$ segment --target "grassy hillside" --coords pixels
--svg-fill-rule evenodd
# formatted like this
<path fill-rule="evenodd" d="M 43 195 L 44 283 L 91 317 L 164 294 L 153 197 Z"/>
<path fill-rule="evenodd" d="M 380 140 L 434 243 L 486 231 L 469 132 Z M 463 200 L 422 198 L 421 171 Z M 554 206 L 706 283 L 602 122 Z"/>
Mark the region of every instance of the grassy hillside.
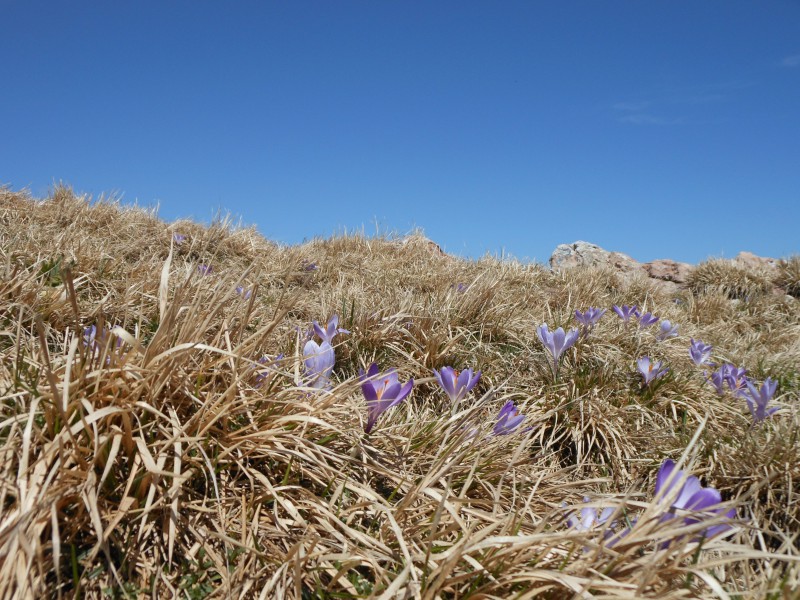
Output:
<path fill-rule="evenodd" d="M 747 272 L 712 261 L 699 267 L 692 286 L 675 296 L 643 277 L 625 278 L 606 270 L 551 271 L 539 265 L 487 258 L 471 262 L 436 253 L 420 235 L 400 240 L 344 236 L 284 248 L 223 220 L 208 227 L 189 222 L 163 223 L 151 212 L 110 202 L 91 202 L 59 187 L 46 201 L 0 189 L 0 317 L 0 396 L 0 598 L 96 597 L 411 598 L 793 598 L 800 594 L 800 301 L 800 270 L 794 257 L 772 273 Z M 741 392 L 707 382 L 714 368 L 690 360 L 690 338 L 713 346 L 711 361 L 744 367 L 754 387 L 775 380 L 774 415 L 755 423 Z M 415 383 L 410 396 L 381 415 L 366 435 L 367 405 L 358 373 L 373 363 Z M 559 361 L 557 378 L 535 328 L 577 327 L 573 312 L 593 306 L 610 310 Z M 347 332 L 334 336 L 331 382 L 310 380 L 303 353 L 316 319 L 323 326 L 334 314 Z M 695 480 L 655 490 L 658 470 L 668 458 L 721 494 L 724 504 L 699 513 L 684 501 Z M 432 372 L 447 366 L 481 371 L 481 378 L 462 400 L 452 403 Z M 679 325 L 678 336 L 658 340 L 659 325 L 624 324 L 611 305 L 635 305 Z M 670 371 L 645 385 L 636 361 L 647 355 Z M 523 419 L 516 427 L 498 427 L 499 413 L 510 400 Z"/>

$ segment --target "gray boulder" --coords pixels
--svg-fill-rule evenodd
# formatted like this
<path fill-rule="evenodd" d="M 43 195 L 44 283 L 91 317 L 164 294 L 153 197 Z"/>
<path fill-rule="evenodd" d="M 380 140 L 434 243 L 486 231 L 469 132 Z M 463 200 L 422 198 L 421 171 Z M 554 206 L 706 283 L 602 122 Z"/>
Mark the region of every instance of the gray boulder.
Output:
<path fill-rule="evenodd" d="M 639 263 L 626 254 L 608 251 L 594 244 L 583 241 L 577 241 L 571 244 L 560 244 L 554 251 L 549 260 L 550 267 L 558 270 L 584 266 L 607 266 L 625 272 L 633 271 L 641 267 Z"/>

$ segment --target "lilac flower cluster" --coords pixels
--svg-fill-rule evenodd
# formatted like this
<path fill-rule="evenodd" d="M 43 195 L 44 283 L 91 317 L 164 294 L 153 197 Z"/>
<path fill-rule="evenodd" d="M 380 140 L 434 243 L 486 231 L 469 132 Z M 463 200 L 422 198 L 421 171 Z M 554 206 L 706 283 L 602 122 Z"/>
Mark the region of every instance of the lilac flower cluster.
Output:
<path fill-rule="evenodd" d="M 583 312 L 575 309 L 575 319 L 581 326 L 581 336 L 586 337 L 594 328 L 594 327 L 600 319 L 607 311 L 606 309 L 601 309 L 594 307 L 590 307 Z"/>
<path fill-rule="evenodd" d="M 624 306 L 613 305 L 612 309 L 623 321 L 627 325 L 632 317 L 639 317 L 639 312 L 637 306 L 633 306 L 623 305 Z"/>
<path fill-rule="evenodd" d="M 666 459 L 659 469 L 656 478 L 654 497 L 658 520 L 662 523 L 670 523 L 678 519 L 686 526 L 701 526 L 692 528 L 697 531 L 691 540 L 700 541 L 712 538 L 732 530 L 732 522 L 737 516 L 735 507 L 725 511 L 720 492 L 713 487 L 704 487 L 696 476 L 692 476 L 677 468 L 674 460 Z M 597 530 L 603 530 L 603 544 L 607 547 L 612 547 L 630 533 L 630 526 L 620 530 L 618 522 L 610 520 L 618 510 L 612 506 L 599 507 L 593 506 L 585 506 L 577 510 L 572 509 L 567 518 L 567 524 L 572 529 L 583 532 Z M 590 498 L 584 497 L 584 504 L 591 504 Z M 632 519 L 632 527 L 638 520 Z M 669 543 L 661 545 L 665 548 Z"/>
<path fill-rule="evenodd" d="M 754 424 L 758 424 L 778 411 L 780 407 L 770 407 L 769 405 L 777 389 L 777 382 L 767 377 L 758 389 L 747 376 L 744 367 L 736 367 L 729 363 L 724 363 L 707 377 L 719 396 L 723 396 L 730 391 L 734 396 L 744 399 L 753 419 Z"/>
<path fill-rule="evenodd" d="M 729 531 L 736 516 L 736 509 L 725 510 L 719 490 L 702 485 L 697 477 L 688 475 L 668 459 L 661 466 L 656 477 L 654 501 L 659 510 L 658 517 L 661 522 L 681 520 L 683 525 L 694 526 L 699 540 L 711 538 Z M 400 404 L 409 396 L 414 386 L 413 378 L 401 384 L 396 370 L 391 368 L 383 372 L 374 361 L 365 371 L 359 372 L 361 390 L 366 401 L 367 415 L 364 432 L 370 435 L 383 413 Z M 308 339 L 303 346 L 304 375 L 299 383 L 318 390 L 329 389 L 336 358 L 333 343 L 337 335 L 351 333 L 339 325 L 339 315 L 334 315 L 323 325 L 313 320 L 313 333 L 321 340 Z M 724 363 L 708 377 L 720 395 L 730 391 L 745 400 L 755 423 L 761 422 L 779 409 L 769 406 L 778 384 L 768 377 L 758 389 L 747 377 L 745 369 Z M 607 310 L 589 306 L 585 311 L 575 310 L 575 318 L 581 328 L 565 331 L 561 326 L 551 332 L 545 323 L 536 328 L 537 337 L 549 354 L 553 375 L 557 380 L 560 358 L 582 337 L 588 336 Z M 566 517 L 570 528 L 580 531 L 603 529 L 604 544 L 610 547 L 619 542 L 631 529 L 621 529 L 614 516 L 619 510 L 612 506 L 585 506 Z M 459 371 L 448 365 L 432 373 L 455 408 L 480 381 L 481 371 L 470 368 Z M 518 432 L 526 417 L 510 399 L 501 407 L 491 431 L 493 436 L 506 436 Z M 666 375 L 670 369 L 661 362 L 644 355 L 636 361 L 636 366 L 646 386 Z M 659 323 L 659 317 L 649 312 L 642 314 L 636 306 L 612 306 L 612 310 L 627 324 L 636 317 L 640 330 Z M 94 325 L 83 330 L 83 342 L 93 356 L 106 344 L 112 332 L 106 329 L 99 331 Z M 714 365 L 710 362 L 712 347 L 699 340 L 690 339 L 689 355 L 695 366 Z M 284 356 L 280 354 L 273 358 L 264 356 L 256 362 L 264 366 L 256 373 L 256 388 L 273 373 Z M 656 337 L 660 342 L 678 336 L 679 326 L 663 319 Z M 252 291 L 239 285 L 235 292 L 247 300 L 251 297 Z M 211 265 L 198 265 L 198 270 L 205 276 L 212 272 Z M 176 233 L 173 237 L 175 244 L 181 244 L 186 237 Z M 122 339 L 116 338 L 113 352 L 122 347 Z M 303 267 L 310 272 L 318 268 L 313 262 Z M 589 497 L 584 497 L 584 504 L 591 504 Z"/>
<path fill-rule="evenodd" d="M 724 396 L 727 389 L 737 395 L 745 388 L 747 379 L 745 368 L 738 368 L 731 364 L 727 363 L 722 365 L 710 375 L 709 380 L 714 387 L 718 395 Z"/>
<path fill-rule="evenodd" d="M 313 320 L 313 332 L 309 331 L 308 338 L 315 334 L 321 340 L 308 339 L 303 347 L 304 363 L 303 385 L 318 389 L 329 389 L 335 360 L 333 340 L 336 335 L 351 332 L 339 327 L 338 315 L 334 315 L 324 326 Z M 409 396 L 414 384 L 413 378 L 401 386 L 395 369 L 390 369 L 381 376 L 377 363 L 372 363 L 366 373 L 361 371 L 362 391 L 367 402 L 368 415 L 364 432 L 371 432 L 383 412 L 399 404 Z M 756 423 L 774 414 L 779 408 L 768 406 L 778 385 L 768 378 L 759 390 L 745 376 L 745 371 L 725 364 L 708 378 L 721 395 L 727 387 L 745 400 Z M 567 331 L 560 327 L 551 332 L 545 323 L 536 328 L 536 335 L 550 356 L 550 366 L 557 381 L 560 359 L 568 349 L 575 345 L 579 338 L 587 336 L 607 311 L 596 307 L 590 307 L 584 311 L 576 310 L 574 316 L 581 328 Z M 460 371 L 449 365 L 433 371 L 436 380 L 447 395 L 454 410 L 480 380 L 482 373 L 471 368 Z M 519 431 L 519 426 L 525 419 L 513 401 L 508 401 L 500 410 L 492 431 L 494 436 L 507 435 Z M 635 362 L 645 388 L 667 374 L 670 369 L 661 361 L 644 355 Z M 658 323 L 659 317 L 649 312 L 641 313 L 637 306 L 615 305 L 611 308 L 626 324 L 635 317 L 641 330 Z M 698 366 L 710 364 L 712 346 L 691 338 L 689 350 L 690 359 Z M 678 336 L 678 325 L 664 318 L 655 337 L 661 342 Z M 606 511 L 592 517 L 591 522 L 604 523 Z M 250 291 L 239 287 L 236 292 L 248 299 Z M 267 376 L 262 372 L 257 379 L 257 384 Z M 586 512 L 582 518 L 583 524 L 587 522 Z"/>
<path fill-rule="evenodd" d="M 640 329 L 645 329 L 659 322 L 660 317 L 650 312 L 641 313 L 636 305 L 632 306 L 625 305 L 621 306 L 615 305 L 611 308 L 623 321 L 627 325 L 634 318 L 638 319 Z M 679 325 L 674 324 L 665 318 L 659 325 L 659 331 L 655 337 L 661 342 L 673 337 L 677 337 L 678 333 Z"/>

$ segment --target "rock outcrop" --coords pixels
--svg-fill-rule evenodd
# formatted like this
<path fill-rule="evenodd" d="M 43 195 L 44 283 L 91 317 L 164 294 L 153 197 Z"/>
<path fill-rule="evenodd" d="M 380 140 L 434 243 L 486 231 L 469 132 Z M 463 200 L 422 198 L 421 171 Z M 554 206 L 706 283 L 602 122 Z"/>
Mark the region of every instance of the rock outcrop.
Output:
<path fill-rule="evenodd" d="M 648 277 L 670 288 L 677 289 L 686 287 L 694 267 L 693 265 L 668 259 L 660 259 L 645 263 L 641 263 L 623 253 L 609 251 L 589 242 L 577 241 L 571 244 L 562 244 L 557 247 L 549 259 L 550 268 L 560 270 L 584 266 L 605 266 L 616 270 L 624 274 L 643 273 Z M 749 252 L 741 252 L 729 262 L 737 266 L 760 271 L 768 271 L 778 268 L 779 261 L 771 258 L 760 257 Z"/>
<path fill-rule="evenodd" d="M 659 259 L 651 262 L 642 264 L 641 268 L 646 272 L 648 276 L 654 279 L 675 283 L 679 285 L 685 285 L 693 267 L 689 264 L 668 259 Z"/>
<path fill-rule="evenodd" d="M 639 263 L 626 254 L 615 252 L 610 252 L 594 244 L 582 241 L 578 241 L 571 244 L 562 244 L 557 247 L 549 259 L 550 266 L 554 269 L 563 269 L 581 266 L 606 266 L 623 271 L 632 271 L 639 267 Z"/>

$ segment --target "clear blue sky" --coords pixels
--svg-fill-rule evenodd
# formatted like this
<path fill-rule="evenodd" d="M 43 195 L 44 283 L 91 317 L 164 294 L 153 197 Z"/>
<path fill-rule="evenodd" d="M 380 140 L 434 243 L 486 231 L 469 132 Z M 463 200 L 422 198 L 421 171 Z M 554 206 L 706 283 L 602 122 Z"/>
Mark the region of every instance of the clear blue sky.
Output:
<path fill-rule="evenodd" d="M 470 257 L 504 251 L 519 258 L 546 261 L 556 244 L 583 239 L 643 261 L 667 257 L 693 262 L 746 250 L 771 257 L 800 251 L 800 2 L 771 0 L 495 2 L 451 1 L 190 2 L 186 1 L 88 2 L 0 0 L 0 183 L 42 195 L 58 180 L 92 195 L 116 193 L 126 202 L 160 206 L 161 218 L 190 217 L 207 223 L 220 207 L 257 226 L 266 237 L 286 243 L 356 229 L 406 232 L 417 225 L 448 251 Z"/>

